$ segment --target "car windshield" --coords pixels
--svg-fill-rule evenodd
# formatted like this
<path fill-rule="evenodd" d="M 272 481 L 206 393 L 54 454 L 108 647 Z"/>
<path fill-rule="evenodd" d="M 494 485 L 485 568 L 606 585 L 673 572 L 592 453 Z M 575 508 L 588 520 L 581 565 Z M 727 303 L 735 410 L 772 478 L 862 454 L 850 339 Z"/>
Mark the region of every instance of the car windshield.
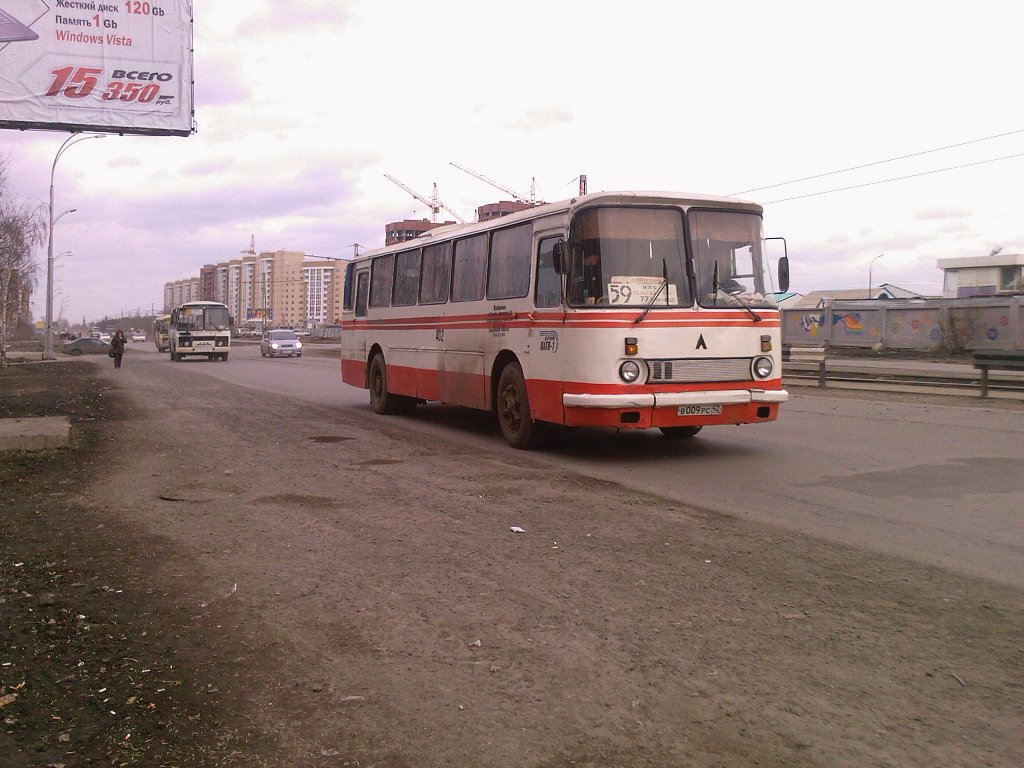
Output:
<path fill-rule="evenodd" d="M 684 230 L 682 212 L 674 208 L 642 208 L 598 207 L 582 210 L 575 218 L 572 225 L 569 272 L 568 297 L 570 305 L 600 305 L 608 307 L 687 306 L 692 305 L 685 263 Z"/>
<path fill-rule="evenodd" d="M 297 338 L 295 332 L 290 330 L 278 330 L 270 332 L 270 338 L 274 340 L 289 340 Z"/>
<path fill-rule="evenodd" d="M 754 214 L 713 211 L 691 211 L 689 215 L 690 234 L 693 251 L 699 304 L 709 307 L 735 307 L 741 304 L 751 307 L 775 307 L 776 304 L 763 250 L 761 218 Z"/>

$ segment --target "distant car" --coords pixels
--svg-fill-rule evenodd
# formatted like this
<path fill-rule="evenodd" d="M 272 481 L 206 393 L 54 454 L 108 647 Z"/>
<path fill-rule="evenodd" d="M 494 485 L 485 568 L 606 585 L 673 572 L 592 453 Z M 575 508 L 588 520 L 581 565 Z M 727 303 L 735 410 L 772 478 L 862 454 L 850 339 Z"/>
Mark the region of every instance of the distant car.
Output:
<path fill-rule="evenodd" d="M 112 338 L 111 334 L 105 332 L 101 332 L 98 338 L 103 341 L 109 344 Z"/>
<path fill-rule="evenodd" d="M 309 331 L 303 330 L 296 330 L 295 332 L 297 337 L 307 337 L 310 335 Z"/>
<path fill-rule="evenodd" d="M 63 353 L 74 356 L 79 356 L 85 354 L 107 354 L 110 350 L 110 344 L 98 338 L 90 338 L 81 338 L 65 343 L 62 348 Z"/>
<path fill-rule="evenodd" d="M 274 329 L 264 332 L 261 342 L 261 353 L 262 357 L 289 356 L 301 357 L 302 349 L 302 343 L 292 329 Z"/>
<path fill-rule="evenodd" d="M 131 334 L 131 342 L 146 342 L 146 333 L 137 331 Z"/>

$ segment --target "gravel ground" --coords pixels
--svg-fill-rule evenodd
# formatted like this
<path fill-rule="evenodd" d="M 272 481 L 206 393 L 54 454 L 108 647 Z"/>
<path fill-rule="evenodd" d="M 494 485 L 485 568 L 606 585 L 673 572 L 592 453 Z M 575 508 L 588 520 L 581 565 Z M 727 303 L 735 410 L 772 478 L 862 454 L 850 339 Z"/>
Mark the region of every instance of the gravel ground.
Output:
<path fill-rule="evenodd" d="M 71 451 L 0 455 L 0 628 L 0 765 L 533 766 L 1018 766 L 1024 762 L 1024 602 L 1020 593 L 988 583 L 694 509 L 551 468 L 540 454 L 471 451 L 454 441 L 407 434 L 400 420 L 315 408 L 277 397 L 272 402 L 198 374 L 199 368 L 129 359 L 117 372 L 82 360 L 0 370 L 0 416 L 70 414 L 76 433 Z"/>

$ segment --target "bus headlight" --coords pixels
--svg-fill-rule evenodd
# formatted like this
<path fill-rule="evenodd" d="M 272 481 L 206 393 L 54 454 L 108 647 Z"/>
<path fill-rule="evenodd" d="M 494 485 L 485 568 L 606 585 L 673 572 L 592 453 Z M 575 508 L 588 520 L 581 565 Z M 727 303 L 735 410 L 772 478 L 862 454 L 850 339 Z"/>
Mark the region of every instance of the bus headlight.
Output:
<path fill-rule="evenodd" d="M 632 360 L 624 361 L 620 366 L 619 371 L 620 378 L 627 383 L 632 383 L 638 380 L 641 372 L 639 364 Z"/>
<path fill-rule="evenodd" d="M 767 357 L 758 357 L 754 359 L 752 366 L 752 370 L 755 378 L 762 379 L 768 378 L 773 373 L 773 364 L 771 358 Z"/>

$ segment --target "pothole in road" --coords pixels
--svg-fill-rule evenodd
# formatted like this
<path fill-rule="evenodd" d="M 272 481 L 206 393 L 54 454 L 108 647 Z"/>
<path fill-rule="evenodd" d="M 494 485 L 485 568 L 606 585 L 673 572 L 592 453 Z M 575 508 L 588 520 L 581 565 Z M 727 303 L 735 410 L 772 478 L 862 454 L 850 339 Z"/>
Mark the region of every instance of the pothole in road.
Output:
<path fill-rule="evenodd" d="M 254 500 L 256 503 L 290 505 L 315 508 L 328 508 L 341 506 L 346 503 L 342 500 L 337 498 L 303 494 L 280 494 L 280 495 L 260 497 Z"/>
<path fill-rule="evenodd" d="M 166 492 L 159 494 L 159 498 L 166 501 L 193 503 L 202 503 L 212 501 L 223 496 L 201 491 L 178 491 Z"/>
<path fill-rule="evenodd" d="M 370 459 L 352 463 L 356 466 L 376 466 L 391 465 L 403 463 L 402 460 L 394 459 Z"/>
<path fill-rule="evenodd" d="M 339 443 L 341 442 L 356 439 L 351 437 L 326 435 L 322 435 L 318 436 L 312 436 L 307 439 L 317 443 Z"/>

